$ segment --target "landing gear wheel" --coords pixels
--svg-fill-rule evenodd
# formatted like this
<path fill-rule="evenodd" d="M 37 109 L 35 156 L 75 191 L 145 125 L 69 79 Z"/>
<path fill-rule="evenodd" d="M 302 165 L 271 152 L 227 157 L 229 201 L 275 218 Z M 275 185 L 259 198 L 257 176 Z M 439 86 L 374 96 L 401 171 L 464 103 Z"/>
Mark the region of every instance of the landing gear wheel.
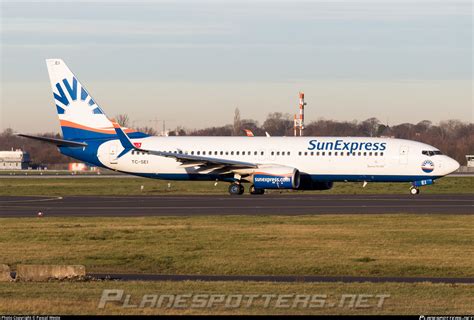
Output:
<path fill-rule="evenodd" d="M 249 189 L 251 195 L 260 195 L 264 194 L 265 190 L 266 189 L 256 189 L 254 185 L 251 185 Z"/>
<path fill-rule="evenodd" d="M 412 195 L 416 195 L 419 194 L 419 189 L 417 188 L 412 188 L 411 187 L 410 192 Z"/>
<path fill-rule="evenodd" d="M 229 189 L 228 190 L 230 195 L 242 195 L 244 192 L 244 187 L 240 184 L 236 183 L 232 183 L 229 187 Z"/>

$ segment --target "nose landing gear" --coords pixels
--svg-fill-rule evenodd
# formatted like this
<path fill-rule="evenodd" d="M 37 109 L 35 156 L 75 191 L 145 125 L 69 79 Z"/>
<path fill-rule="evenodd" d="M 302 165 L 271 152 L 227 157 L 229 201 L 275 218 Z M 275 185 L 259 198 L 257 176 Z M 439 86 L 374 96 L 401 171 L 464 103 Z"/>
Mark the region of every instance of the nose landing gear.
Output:
<path fill-rule="evenodd" d="M 434 179 L 424 179 L 426 180 L 413 181 L 410 189 L 410 193 L 413 195 L 415 195 L 419 194 L 419 190 L 418 188 L 422 186 L 431 185 L 435 183 Z"/>

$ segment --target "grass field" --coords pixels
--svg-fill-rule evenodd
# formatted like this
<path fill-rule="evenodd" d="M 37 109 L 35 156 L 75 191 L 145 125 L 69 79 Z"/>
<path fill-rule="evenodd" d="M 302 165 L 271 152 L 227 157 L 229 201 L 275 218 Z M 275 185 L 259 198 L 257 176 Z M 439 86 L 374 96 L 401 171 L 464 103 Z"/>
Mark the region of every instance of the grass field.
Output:
<path fill-rule="evenodd" d="M 13 195 L 55 195 L 59 196 L 74 195 L 150 195 L 173 194 L 227 194 L 228 183 L 220 182 L 214 187 L 214 182 L 180 181 L 167 181 L 142 178 L 109 178 L 84 177 L 80 178 L 0 178 L 0 196 Z M 304 193 L 333 194 L 408 194 L 410 183 L 370 183 L 363 189 L 361 183 L 347 183 L 341 182 L 334 184 L 333 189 L 325 191 L 298 191 Z M 437 181 L 434 185 L 421 188 L 421 193 L 434 194 L 461 193 L 474 193 L 474 177 L 445 177 Z M 288 193 L 292 191 L 285 190 L 276 192 Z M 143 184 L 144 190 L 140 191 Z M 170 188 L 167 187 L 170 182 Z"/>
<path fill-rule="evenodd" d="M 172 274 L 230 274 L 397 276 L 474 277 L 474 215 L 410 215 L 401 213 L 389 215 L 247 216 L 145 217 L 86 217 L 0 218 L 0 263 L 10 264 L 14 271 L 16 264 L 84 264 L 89 272 L 159 273 Z M 0 283 L 0 313 L 13 314 L 49 313 L 60 314 L 184 314 L 269 314 L 469 314 L 473 312 L 474 291 L 472 285 L 372 283 L 267 283 L 245 282 L 136 282 L 93 281 L 87 282 Z M 105 309 L 98 309 L 97 305 L 103 289 L 122 289 L 138 302 L 143 294 L 324 294 L 331 301 L 336 301 L 344 294 L 390 294 L 383 308 L 374 307 L 361 309 L 344 307 L 304 308 L 265 308 L 261 302 L 250 308 L 229 309 L 222 306 L 210 309 L 122 308 L 120 304 L 108 304 Z M 168 182 L 135 178 L 83 178 L 77 179 L 23 178 L 19 179 L 1 178 L 0 195 L 150 195 L 196 193 L 209 194 L 227 194 L 227 183 L 220 183 L 215 188 L 212 182 L 171 182 L 171 191 L 167 186 Z M 356 183 L 338 183 L 333 190 L 321 192 L 322 194 L 407 193 L 409 184 L 370 184 L 364 189 Z M 442 178 L 436 185 L 423 188 L 422 193 L 473 193 L 474 178 Z"/>
<path fill-rule="evenodd" d="M 473 310 L 474 289 L 472 285 L 452 285 L 423 283 L 413 284 L 379 283 L 380 284 L 362 283 L 347 284 L 339 283 L 326 284 L 322 283 L 293 283 L 215 282 L 107 282 L 92 282 L 6 283 L 0 283 L 0 314 L 216 314 L 379 314 L 472 314 Z M 298 308 L 275 308 L 276 302 L 274 298 L 266 309 L 263 299 L 259 299 L 249 308 L 242 306 L 238 308 L 225 308 L 222 302 L 209 309 L 195 308 L 167 308 L 163 305 L 159 308 L 122 308 L 123 303 L 107 303 L 103 309 L 99 309 L 98 305 L 103 289 L 120 289 L 131 296 L 130 303 L 139 305 L 143 294 L 167 295 L 172 294 L 251 294 L 323 295 L 327 295 L 325 306 L 317 308 L 304 308 L 300 304 Z M 371 308 L 350 308 L 348 304 L 339 307 L 342 296 L 355 294 L 380 295 L 390 295 L 380 309 L 374 303 L 374 299 L 370 300 Z M 335 303 L 336 307 L 330 307 L 330 303 Z"/>
<path fill-rule="evenodd" d="M 89 272 L 103 272 L 193 274 L 340 275 L 474 277 L 474 217 L 470 215 L 399 215 L 335 215 L 313 216 L 228 216 L 112 218 L 108 217 L 64 218 L 49 217 L 39 218 L 2 218 L 0 225 L 0 262 L 14 266 L 21 263 L 38 264 L 84 264 Z"/>

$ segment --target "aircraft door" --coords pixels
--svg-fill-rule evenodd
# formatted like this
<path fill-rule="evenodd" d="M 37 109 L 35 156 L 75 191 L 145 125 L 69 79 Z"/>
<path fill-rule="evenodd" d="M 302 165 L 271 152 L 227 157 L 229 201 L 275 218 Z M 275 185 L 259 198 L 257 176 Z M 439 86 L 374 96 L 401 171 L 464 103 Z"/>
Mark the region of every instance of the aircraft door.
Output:
<path fill-rule="evenodd" d="M 117 164 L 117 145 L 114 143 L 109 146 L 109 163 L 112 164 Z"/>
<path fill-rule="evenodd" d="M 409 147 L 405 145 L 401 145 L 403 146 L 400 146 L 399 155 L 399 163 L 402 164 L 407 164 L 408 162 L 408 155 Z"/>

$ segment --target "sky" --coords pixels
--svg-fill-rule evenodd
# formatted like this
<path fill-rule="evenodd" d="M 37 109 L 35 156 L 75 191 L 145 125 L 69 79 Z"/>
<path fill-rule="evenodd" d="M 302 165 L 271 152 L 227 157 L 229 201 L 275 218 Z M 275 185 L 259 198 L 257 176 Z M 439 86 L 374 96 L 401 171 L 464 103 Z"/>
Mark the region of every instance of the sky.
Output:
<path fill-rule="evenodd" d="M 473 122 L 473 89 L 472 74 L 473 54 L 472 1 L 431 0 L 323 1 L 277 1 L 263 0 L 247 1 L 23 1 L 1 0 L 1 15 L 0 130 L 11 127 L 20 132 L 58 132 L 59 128 L 45 63 L 46 58 L 62 58 L 109 116 L 128 113 L 134 126 L 160 126 L 163 119 L 168 127 L 202 128 L 232 123 L 235 108 L 239 108 L 241 117 L 263 121 L 270 112 L 294 113 L 298 111 L 298 92 L 304 90 L 307 104 L 305 115 L 306 122 L 323 118 L 343 121 L 362 120 L 375 116 L 388 125 L 425 120 L 437 122 L 449 119 Z"/>

